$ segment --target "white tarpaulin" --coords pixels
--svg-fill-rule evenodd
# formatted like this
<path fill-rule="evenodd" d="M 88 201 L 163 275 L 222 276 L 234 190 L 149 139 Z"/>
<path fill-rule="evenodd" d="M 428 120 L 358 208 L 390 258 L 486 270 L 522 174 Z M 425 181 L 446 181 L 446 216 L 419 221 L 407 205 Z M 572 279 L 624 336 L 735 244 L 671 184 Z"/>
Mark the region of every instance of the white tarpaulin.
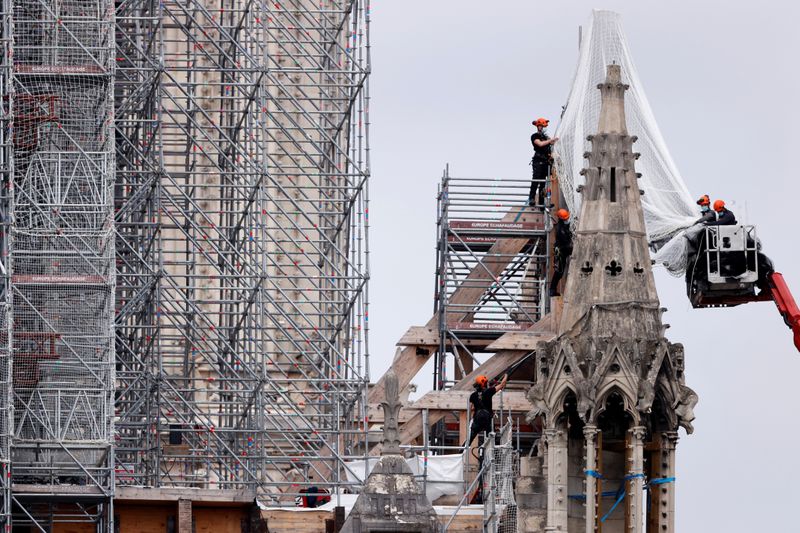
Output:
<path fill-rule="evenodd" d="M 578 213 L 579 199 L 576 188 L 584 182 L 580 172 L 584 165 L 584 153 L 592 149 L 587 137 L 597 131 L 601 95 L 596 86 L 605 79 L 607 65 L 614 63 L 621 65 L 623 82 L 630 86 L 625 96 L 625 110 L 629 134 L 639 138 L 634 147 L 641 155 L 636 164 L 636 171 L 641 173 L 640 188 L 645 191 L 642 201 L 646 225 L 650 242 L 663 245 L 670 239 L 676 238 L 665 250 L 673 253 L 661 253 L 655 257 L 656 261 L 677 263 L 685 251 L 681 230 L 691 226 L 699 216 L 698 209 L 674 163 L 656 122 L 634 65 L 631 53 L 624 35 L 620 14 L 608 11 L 593 11 L 591 21 L 582 31 L 579 61 L 566 106 L 555 134 L 561 139 L 555 146 L 555 162 L 563 195 L 572 213 Z"/>
<path fill-rule="evenodd" d="M 461 496 L 463 492 L 463 454 L 455 454 L 453 455 L 428 455 L 427 460 L 427 475 L 426 494 L 431 504 L 441 496 L 450 495 Z M 348 481 L 363 483 L 362 474 L 365 470 L 365 460 L 347 461 L 347 473 Z M 425 458 L 421 455 L 417 455 L 411 458 L 407 458 L 406 462 L 414 475 L 419 477 L 420 483 L 422 483 L 422 476 L 425 471 Z M 367 472 L 371 472 L 380 458 L 372 457 L 368 460 L 368 467 Z"/>

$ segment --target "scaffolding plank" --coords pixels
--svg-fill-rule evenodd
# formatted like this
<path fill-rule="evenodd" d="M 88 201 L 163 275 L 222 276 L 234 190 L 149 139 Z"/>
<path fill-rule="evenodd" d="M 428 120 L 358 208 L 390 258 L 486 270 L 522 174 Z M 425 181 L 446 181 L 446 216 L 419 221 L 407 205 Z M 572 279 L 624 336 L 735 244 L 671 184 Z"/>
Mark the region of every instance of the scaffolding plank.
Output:
<path fill-rule="evenodd" d="M 438 347 L 440 340 L 438 329 L 430 327 L 420 326 L 411 326 L 397 343 L 397 346 L 409 346 L 433 348 Z M 470 347 L 487 347 L 492 341 L 492 339 L 460 339 L 460 344 Z"/>
<path fill-rule="evenodd" d="M 256 496 L 253 490 L 204 489 L 191 487 L 147 487 L 121 486 L 116 489 L 115 499 L 119 501 L 157 502 L 170 501 L 177 501 L 181 499 L 188 499 L 200 503 L 239 503 L 244 504 L 251 503 Z"/>
<path fill-rule="evenodd" d="M 426 409 L 433 410 L 456 411 L 467 410 L 469 398 L 472 393 L 470 390 L 442 390 L 428 392 L 412 404 L 406 408 L 410 410 L 421 410 Z M 503 390 L 503 405 L 504 409 L 509 409 L 513 411 L 520 411 L 525 412 L 531 409 L 531 405 L 527 398 L 525 391 L 517 390 Z M 495 396 L 495 403 L 499 402 L 499 396 Z"/>

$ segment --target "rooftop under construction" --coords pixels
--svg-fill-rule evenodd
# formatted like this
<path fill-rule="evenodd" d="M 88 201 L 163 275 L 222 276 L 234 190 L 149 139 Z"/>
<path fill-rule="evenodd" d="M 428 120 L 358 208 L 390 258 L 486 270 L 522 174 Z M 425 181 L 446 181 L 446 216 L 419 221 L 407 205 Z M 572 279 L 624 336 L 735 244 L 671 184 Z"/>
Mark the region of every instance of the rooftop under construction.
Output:
<path fill-rule="evenodd" d="M 800 340 L 800 312 L 749 226 L 695 230 L 707 241 L 698 252 L 685 243 L 698 214 L 654 121 L 616 13 L 596 12 L 582 36 L 578 69 L 557 132 L 562 138 L 537 205 L 527 175 L 508 179 L 465 177 L 445 166 L 437 193 L 433 312 L 399 339 L 389 373 L 371 375 L 369 342 L 370 8 L 368 0 L 0 0 L 1 47 L 0 208 L 0 399 L 0 521 L 7 532 L 315 533 L 325 531 L 650 533 L 675 532 L 675 457 L 679 426 L 691 433 L 697 394 L 686 385 L 683 346 L 667 341 L 650 256 L 686 278 L 693 307 L 730 306 L 771 299 Z M 496 396 L 492 432 L 470 444 L 470 395 L 477 377 L 506 375 L 509 386 Z M 555 212 L 570 209 L 576 242 L 562 296 L 553 296 Z M 429 362 L 433 368 L 430 391 L 410 401 L 410 386 Z M 689 253 L 702 257 L 703 284 L 697 284 Z M 723 264 L 734 250 L 743 257 L 735 272 Z"/>

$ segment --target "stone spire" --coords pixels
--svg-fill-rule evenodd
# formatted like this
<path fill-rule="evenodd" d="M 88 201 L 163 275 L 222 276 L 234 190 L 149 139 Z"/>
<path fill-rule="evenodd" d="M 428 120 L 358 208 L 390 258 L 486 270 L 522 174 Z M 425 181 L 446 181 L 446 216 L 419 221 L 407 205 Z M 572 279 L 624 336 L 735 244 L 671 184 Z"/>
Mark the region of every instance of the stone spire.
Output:
<path fill-rule="evenodd" d="M 528 395 L 533 407 L 528 418 L 542 421 L 545 450 L 532 471 L 547 472 L 546 531 L 596 531 L 602 520 L 604 533 L 644 533 L 642 525 L 647 514 L 647 533 L 674 533 L 674 459 L 679 425 L 691 433 L 697 395 L 685 385 L 683 347 L 664 338 L 664 328 L 652 271 L 635 164 L 634 137 L 628 135 L 625 120 L 624 96 L 627 86 L 623 84 L 620 65 L 608 65 L 606 80 L 598 86 L 603 98 L 597 133 L 589 137 L 593 149 L 586 154 L 585 185 L 581 187 L 582 201 L 563 300 L 563 310 L 557 338 L 537 346 L 535 382 Z M 616 509 L 597 496 L 598 478 L 606 486 L 624 486 L 624 499 Z M 569 506 L 568 493 L 573 491 L 573 478 L 584 478 L 585 506 Z M 643 492 L 644 480 L 657 482 L 658 490 L 651 490 L 652 506 L 646 507 Z M 536 514 L 541 508 L 522 511 Z"/>
<path fill-rule="evenodd" d="M 633 149 L 634 137 L 628 135 L 625 121 L 624 94 L 628 86 L 622 83 L 620 65 L 609 65 L 606 80 L 598 86 L 603 97 L 597 133 L 589 138 L 592 144 L 592 151 L 586 154 L 587 166 L 582 172 L 586 183 L 581 187 L 582 201 L 570 271 L 564 293 L 564 308 L 559 333 L 566 333 L 580 326 L 579 321 L 586 318 L 590 309 L 617 310 L 611 324 L 606 322 L 607 317 L 601 311 L 595 318 L 604 323 L 595 325 L 604 329 L 618 326 L 620 310 L 627 308 L 632 312 L 623 314 L 629 319 L 635 312 L 636 318 L 625 331 L 657 338 L 661 332 L 658 298 L 652 273 L 635 163 L 639 155 Z"/>

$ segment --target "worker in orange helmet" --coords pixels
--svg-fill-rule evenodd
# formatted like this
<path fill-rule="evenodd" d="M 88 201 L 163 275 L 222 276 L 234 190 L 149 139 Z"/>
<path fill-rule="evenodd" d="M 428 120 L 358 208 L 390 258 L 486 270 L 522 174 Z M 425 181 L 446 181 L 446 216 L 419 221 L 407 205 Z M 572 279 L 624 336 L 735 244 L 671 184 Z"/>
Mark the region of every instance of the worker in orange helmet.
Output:
<path fill-rule="evenodd" d="M 570 214 L 567 210 L 562 208 L 556 211 L 557 222 L 555 226 L 554 265 L 554 271 L 549 290 L 549 294 L 551 297 L 559 295 L 558 284 L 566 271 L 569 259 L 573 250 L 572 235 L 570 223 Z"/>
<path fill-rule="evenodd" d="M 716 200 L 713 205 L 715 216 L 712 220 L 705 222 L 705 225 L 710 226 L 735 225 L 737 221 L 733 212 L 727 209 L 723 200 Z"/>
<path fill-rule="evenodd" d="M 714 212 L 711 208 L 711 204 L 709 196 L 705 194 L 698 199 L 696 203 L 700 206 L 701 213 L 701 217 L 694 224 L 705 224 L 708 222 L 715 220 L 716 217 Z"/>
<path fill-rule="evenodd" d="M 473 416 L 469 440 L 467 444 L 471 445 L 475 437 L 482 433 L 491 433 L 493 429 L 493 418 L 492 397 L 498 392 L 504 389 L 506 385 L 508 377 L 506 373 L 498 384 L 490 386 L 488 378 L 484 375 L 480 375 L 475 378 L 474 386 L 475 390 L 471 395 L 469 400 Z"/>
<path fill-rule="evenodd" d="M 550 168 L 552 161 L 552 145 L 558 141 L 558 137 L 549 138 L 544 129 L 549 125 L 549 121 L 544 118 L 538 118 L 531 123 L 538 129 L 531 137 L 534 153 L 531 163 L 532 167 L 532 181 L 528 201 L 528 205 L 534 205 L 534 198 L 537 198 L 536 205 L 544 206 L 547 187 L 547 183 L 550 173 Z"/>

